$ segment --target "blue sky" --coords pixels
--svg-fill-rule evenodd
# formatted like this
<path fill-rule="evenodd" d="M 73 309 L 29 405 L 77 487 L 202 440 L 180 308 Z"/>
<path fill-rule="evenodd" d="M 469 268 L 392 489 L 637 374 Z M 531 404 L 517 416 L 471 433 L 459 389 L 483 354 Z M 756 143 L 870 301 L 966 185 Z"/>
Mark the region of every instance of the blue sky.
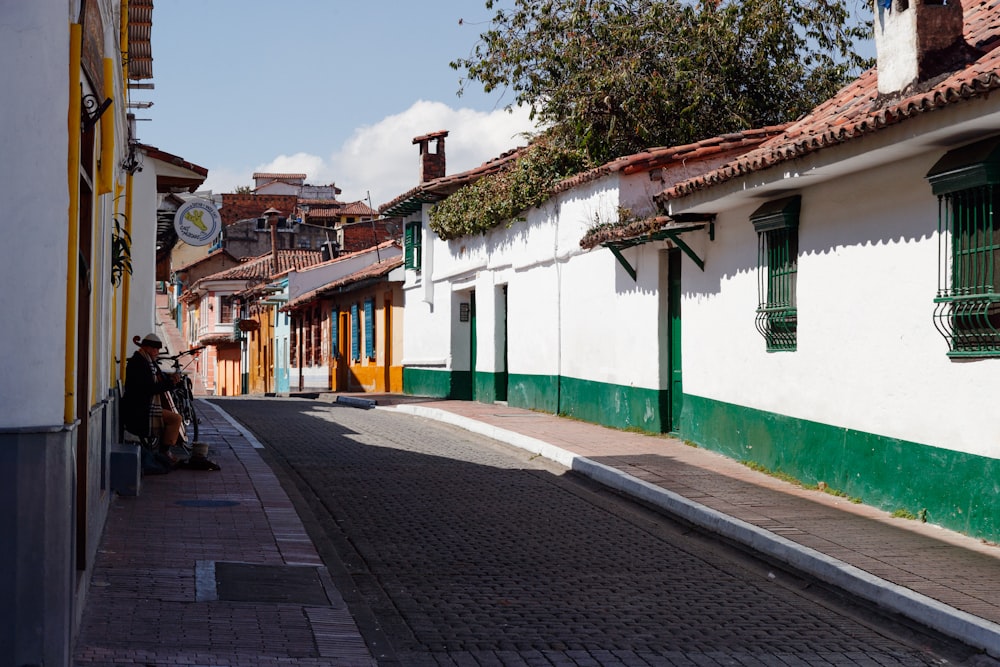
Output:
<path fill-rule="evenodd" d="M 132 101 L 153 101 L 153 108 L 138 111 L 138 140 L 210 169 L 205 188 L 226 193 L 250 183 L 254 171 L 304 172 L 310 184 L 336 183 L 343 191 L 342 202 L 368 200 L 377 207 L 418 184 L 418 158 L 412 137 L 445 129 L 448 174 L 468 170 L 524 142 L 522 133 L 532 128 L 526 110 L 504 111 L 512 95 L 486 94 L 474 83 L 458 98 L 460 72 L 450 69 L 448 62 L 468 55 L 493 16 L 481 0 L 157 0 L 154 6 L 152 44 L 155 91 L 133 91 Z M 847 0 L 856 15 L 866 0 Z"/>
<path fill-rule="evenodd" d="M 468 55 L 492 16 L 481 0 L 424 0 L 419 2 L 336 0 L 158 0 L 154 5 L 152 42 L 154 91 L 133 90 L 132 101 L 153 101 L 153 108 L 138 111 L 138 140 L 210 169 L 206 187 L 222 193 L 250 183 L 253 171 L 305 172 L 311 184 L 335 183 L 343 189 L 342 201 L 371 200 L 376 207 L 418 184 L 417 148 L 410 142 L 414 136 L 449 129 L 446 150 L 449 173 L 467 170 L 525 141 L 518 135 L 531 127 L 524 110 L 511 114 L 503 110 L 511 95 L 487 95 L 475 84 L 458 98 L 460 73 L 447 66 L 451 60 Z"/>

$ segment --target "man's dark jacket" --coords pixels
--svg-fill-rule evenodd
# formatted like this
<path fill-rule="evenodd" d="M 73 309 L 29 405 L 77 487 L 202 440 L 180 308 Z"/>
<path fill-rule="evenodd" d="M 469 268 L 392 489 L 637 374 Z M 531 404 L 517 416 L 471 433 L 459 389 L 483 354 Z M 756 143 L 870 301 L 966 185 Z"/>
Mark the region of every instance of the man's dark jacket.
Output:
<path fill-rule="evenodd" d="M 137 350 L 129 359 L 126 366 L 126 373 L 121 415 L 126 430 L 140 437 L 149 436 L 151 431 L 151 404 L 153 396 L 170 390 L 173 386 L 172 381 L 161 374 L 155 375 L 146 357 Z"/>

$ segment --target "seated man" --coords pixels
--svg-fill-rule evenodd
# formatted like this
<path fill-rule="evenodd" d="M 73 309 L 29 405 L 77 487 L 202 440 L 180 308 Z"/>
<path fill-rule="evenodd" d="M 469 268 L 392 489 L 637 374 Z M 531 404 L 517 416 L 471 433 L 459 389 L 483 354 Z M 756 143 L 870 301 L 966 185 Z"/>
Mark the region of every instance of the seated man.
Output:
<path fill-rule="evenodd" d="M 160 451 L 173 462 L 177 460 L 168 452 L 178 441 L 182 420 L 181 416 L 173 408 L 167 393 L 182 379 L 176 375 L 164 375 L 156 361 L 162 342 L 155 334 L 148 334 L 140 342 L 137 336 L 133 339 L 140 347 L 127 361 L 122 410 L 122 417 L 125 429 L 139 437 L 146 437 L 157 434 L 162 427 L 162 435 L 159 443 Z"/>

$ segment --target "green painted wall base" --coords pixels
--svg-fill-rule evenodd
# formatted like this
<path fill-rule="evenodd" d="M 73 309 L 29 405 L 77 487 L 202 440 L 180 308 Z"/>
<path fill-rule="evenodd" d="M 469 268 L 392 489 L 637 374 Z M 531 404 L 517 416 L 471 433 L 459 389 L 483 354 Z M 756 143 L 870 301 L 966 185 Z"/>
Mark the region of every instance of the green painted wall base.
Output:
<path fill-rule="evenodd" d="M 472 400 L 472 374 L 468 371 L 455 371 L 410 367 L 403 367 L 403 390 L 404 394 L 461 400 Z"/>
<path fill-rule="evenodd" d="M 832 489 L 887 511 L 905 510 L 916 517 L 925 511 L 928 522 L 990 541 L 1000 541 L 1000 460 L 947 450 L 917 443 L 790 417 L 685 394 L 680 436 L 737 460 L 754 462 L 771 471 L 787 474 L 808 485 L 824 482 Z"/>
<path fill-rule="evenodd" d="M 508 378 L 508 406 L 537 410 L 554 414 L 558 412 L 559 402 L 559 381 L 558 376 L 546 375 L 528 375 L 511 373 Z"/>
<path fill-rule="evenodd" d="M 932 446 L 801 419 L 691 395 L 684 395 L 677 436 L 739 461 L 756 463 L 770 471 L 790 476 L 809 486 L 823 481 L 830 488 L 887 511 L 903 510 L 949 529 L 994 542 L 1000 542 L 1000 460 L 937 448 Z M 507 388 L 509 406 L 559 414 L 610 427 L 658 433 L 668 431 L 669 393 L 665 390 L 644 389 L 557 376 L 510 374 Z M 409 394 L 461 399 L 471 398 L 471 375 L 467 373 L 405 368 L 404 391 Z M 476 373 L 476 398 L 492 403 L 496 377 L 489 373 Z"/>
<path fill-rule="evenodd" d="M 660 432 L 665 428 L 661 418 L 665 411 L 668 392 L 556 376 L 511 374 L 507 377 L 506 396 L 510 406 L 564 415 L 615 428 L 632 428 L 652 432 Z M 504 389 L 497 384 L 504 378 L 503 374 L 476 372 L 474 380 L 469 372 L 405 367 L 403 373 L 404 393 L 417 395 L 464 400 L 474 399 L 491 404 Z"/>
<path fill-rule="evenodd" d="M 474 374 L 473 399 L 479 402 L 490 403 L 507 400 L 507 375 L 504 373 L 496 373 L 476 371 Z"/>
<path fill-rule="evenodd" d="M 561 377 L 560 381 L 559 414 L 619 429 L 633 429 L 657 433 L 668 430 L 662 420 L 669 413 L 664 404 L 668 397 L 667 391 L 604 383 L 567 377 Z"/>

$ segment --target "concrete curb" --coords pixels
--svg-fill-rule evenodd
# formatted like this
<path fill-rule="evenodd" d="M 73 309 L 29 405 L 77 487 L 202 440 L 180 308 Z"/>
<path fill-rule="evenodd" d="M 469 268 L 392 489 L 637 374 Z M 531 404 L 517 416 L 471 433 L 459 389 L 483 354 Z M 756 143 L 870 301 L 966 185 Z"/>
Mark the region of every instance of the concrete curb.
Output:
<path fill-rule="evenodd" d="M 654 505 L 688 522 L 738 543 L 886 609 L 899 614 L 996 657 L 1000 657 L 1000 626 L 878 577 L 856 567 L 766 530 L 725 514 L 672 492 L 629 475 L 617 469 L 594 461 L 537 439 L 438 409 L 409 404 L 378 408 L 393 410 L 450 424 L 545 457 L 611 488 Z"/>
<path fill-rule="evenodd" d="M 376 401 L 372 399 L 368 399 L 359 397 L 345 396 L 337 396 L 335 403 L 363 409 L 371 409 L 376 407 Z"/>
<path fill-rule="evenodd" d="M 256 438 L 256 437 L 232 417 L 221 407 L 209 401 L 197 399 L 195 401 L 201 405 L 209 405 L 247 440 L 251 447 L 255 449 L 264 449 L 264 447 Z"/>

